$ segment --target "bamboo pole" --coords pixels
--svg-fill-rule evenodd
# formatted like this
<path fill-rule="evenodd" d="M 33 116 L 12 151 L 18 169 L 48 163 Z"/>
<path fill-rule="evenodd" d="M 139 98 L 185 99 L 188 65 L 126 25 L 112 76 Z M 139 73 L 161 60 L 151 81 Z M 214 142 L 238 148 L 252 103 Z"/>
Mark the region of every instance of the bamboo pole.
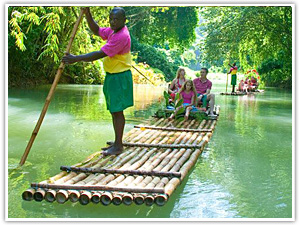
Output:
<path fill-rule="evenodd" d="M 134 66 L 132 65 L 133 68 L 147 80 L 152 84 L 155 85 L 154 83 L 143 74 Z"/>
<path fill-rule="evenodd" d="M 182 148 L 189 148 L 193 149 L 201 147 L 201 146 L 194 145 L 178 144 L 151 144 L 135 143 L 123 142 L 123 146 L 136 147 L 154 148 L 169 148 L 173 149 Z M 115 142 L 109 141 L 108 144 L 112 144 Z"/>
<path fill-rule="evenodd" d="M 118 184 L 119 185 L 127 185 L 131 183 L 132 181 L 133 183 L 134 177 L 130 176 L 128 177 L 123 181 Z M 148 168 L 146 169 L 150 171 L 153 167 L 150 169 Z M 164 141 L 164 139 L 162 139 L 160 143 Z M 116 183 L 120 182 L 116 180 L 115 183 Z M 175 154 L 175 151 L 172 153 L 170 154 Z M 156 148 L 155 148 L 151 150 L 156 150 Z M 149 162 L 151 160 L 146 160 Z M 178 141 L 181 140 L 180 138 Z M 162 161 L 165 162 L 165 161 L 166 160 Z M 168 134 L 167 132 L 166 135 Z M 142 165 L 137 165 L 140 166 Z M 147 159 L 147 157 L 145 158 Z M 124 178 L 123 176 L 122 178 Z M 139 177 L 138 179 L 140 179 Z"/>
<path fill-rule="evenodd" d="M 35 201 L 39 201 L 39 202 L 43 200 L 46 192 L 44 192 L 46 191 L 40 188 L 38 189 L 37 189 L 33 196 L 33 199 L 34 197 Z"/>
<path fill-rule="evenodd" d="M 147 195 L 144 199 L 145 204 L 148 206 L 150 206 L 154 204 L 154 197 L 151 195 Z"/>
<path fill-rule="evenodd" d="M 51 202 L 55 201 L 58 195 L 59 200 L 58 201 L 59 203 L 63 203 L 69 199 L 70 199 L 70 201 L 74 202 L 78 201 L 80 196 L 80 192 L 76 191 L 58 191 L 49 189 L 44 195 L 44 197 L 46 201 Z M 86 177 L 84 174 L 71 173 L 67 176 L 65 176 L 56 181 L 50 183 L 58 184 L 62 183 L 69 184 L 73 184 L 78 180 L 82 179 Z M 106 163 L 109 159 L 106 159 L 100 162 L 99 162 L 101 158 L 102 160 L 102 156 L 101 155 L 99 158 L 86 164 L 85 166 L 92 165 L 92 167 L 99 166 L 101 166 Z M 40 197 L 41 199 L 41 196 L 37 196 Z"/>
<path fill-rule="evenodd" d="M 35 127 L 31 137 L 28 143 L 24 153 L 20 161 L 19 166 L 22 166 L 25 162 L 32 146 L 35 139 L 37 135 L 44 118 L 51 100 L 62 73 L 65 65 L 62 61 L 58 69 L 53 83 L 51 87 L 47 97 L 43 108 L 37 123 Z M 84 9 L 81 9 L 80 14 L 76 22 L 71 35 L 66 51 L 66 53 L 69 53 L 74 39 L 78 28 L 81 21 L 84 13 Z"/>
<path fill-rule="evenodd" d="M 22 193 L 22 199 L 27 201 L 31 201 L 33 200 L 33 196 L 35 192 L 35 189 L 31 188 L 30 188 L 26 190 Z"/>
<path fill-rule="evenodd" d="M 109 192 L 106 192 L 102 193 L 102 194 L 100 198 L 101 203 L 106 206 L 110 204 L 111 204 L 113 197 L 111 193 Z"/>
<path fill-rule="evenodd" d="M 138 140 L 144 136 L 145 136 L 150 132 L 152 131 L 146 130 L 137 130 L 136 132 L 136 129 L 132 129 L 131 131 L 135 131 L 132 135 L 128 136 L 125 138 L 123 138 L 124 141 L 129 140 L 133 141 Z M 155 124 L 154 122 L 154 126 L 163 125 L 164 123 L 164 118 L 159 119 Z"/>
<path fill-rule="evenodd" d="M 143 183 L 146 185 L 148 182 L 149 181 L 153 179 L 149 177 L 147 177 Z M 135 182 L 132 183 L 136 183 L 137 179 L 138 181 L 138 182 L 142 179 L 141 175 L 140 177 L 137 177 L 135 181 Z M 167 159 L 167 162 L 166 161 L 165 159 L 164 162 L 162 164 L 164 165 L 171 159 Z M 124 182 L 121 184 L 125 185 L 129 184 Z M 189 125 L 189 126 L 193 124 L 195 121 L 193 121 L 192 124 Z M 130 183 L 132 180 L 127 181 Z M 177 140 L 177 142 L 181 141 L 179 140 L 181 139 Z M 127 179 L 130 177 L 125 178 Z M 175 152 L 172 153 L 175 154 Z M 171 156 L 168 157 L 171 158 Z M 146 184 L 145 182 L 146 180 Z M 142 185 L 141 183 L 140 185 Z"/>
<path fill-rule="evenodd" d="M 99 191 L 97 190 L 110 191 L 128 192 L 145 193 L 164 193 L 164 191 L 163 189 L 155 188 L 151 189 L 139 188 L 119 187 L 110 186 L 100 185 L 88 185 L 90 186 L 84 185 L 68 185 L 60 184 L 62 185 L 50 184 L 45 184 L 35 183 L 31 183 L 31 187 L 37 188 L 35 187 L 37 187 L 45 189 L 49 188 L 52 189 L 72 190 L 92 190 Z"/>
<path fill-rule="evenodd" d="M 65 203 L 68 199 L 69 201 L 69 195 L 67 190 L 59 190 L 56 195 L 56 201 L 61 204 Z M 50 185 L 54 185 L 56 184 L 52 184 Z"/>
<path fill-rule="evenodd" d="M 76 185 L 87 184 L 92 183 L 95 179 L 94 175 L 87 178 L 85 177 L 88 176 L 83 174 L 85 173 L 81 173 L 79 174 L 73 172 L 72 177 L 74 178 L 68 179 L 70 178 L 66 179 L 66 177 L 64 182 L 61 182 L 57 181 L 56 184 L 62 183 L 67 184 L 72 184 L 76 183 Z M 83 192 L 82 191 L 70 190 L 68 191 L 59 192 L 57 193 L 59 196 L 61 204 L 62 203 L 63 203 L 69 199 L 70 199 L 71 202 L 76 202 L 80 199 L 81 195 Z M 105 165 L 110 158 L 108 158 L 93 166 L 93 167 L 91 168 Z M 83 196 L 82 199 L 83 199 L 82 202 L 84 202 L 86 197 L 87 196 Z M 77 174 L 77 176 L 73 176 L 76 175 Z"/>
<path fill-rule="evenodd" d="M 114 193 L 113 196 L 112 203 L 115 205 L 120 205 L 122 202 L 122 197 L 123 199 L 122 195 L 121 195 L 118 193 Z"/>
<path fill-rule="evenodd" d="M 181 149 L 182 152 L 180 153 L 184 153 L 179 160 L 175 159 L 162 169 L 164 171 L 165 171 L 169 170 L 169 168 L 173 166 L 173 167 L 171 170 L 172 171 L 177 171 L 181 166 L 188 158 L 190 155 L 192 151 L 189 149 Z M 155 178 L 157 180 L 154 180 L 149 184 L 145 187 L 154 187 L 152 186 L 159 187 L 163 187 L 168 183 L 169 179 L 167 178 L 162 178 L 158 184 L 159 179 Z M 167 200 L 168 200 L 168 196 L 164 194 L 165 195 L 157 195 L 154 200 L 156 204 L 160 206 L 164 205 Z M 188 141 L 190 142 L 194 141 L 190 139 L 194 139 L 198 136 L 193 135 Z M 201 123 L 199 126 L 199 127 L 203 127 L 205 123 Z M 179 182 L 180 184 L 180 179 L 176 178 Z"/>
<path fill-rule="evenodd" d="M 160 165 L 157 168 L 156 166 L 156 170 L 158 170 L 168 163 L 169 162 L 171 157 L 175 154 L 175 151 L 170 154 L 168 153 L 170 153 L 170 149 L 168 149 L 169 152 L 166 152 L 165 156 L 161 157 L 165 159 L 164 160 L 160 159 L 156 160 L 156 162 L 160 162 L 161 161 Z M 142 182 L 142 177 L 138 177 L 132 182 L 133 186 L 134 184 L 138 184 L 140 186 L 146 186 L 150 181 L 151 183 L 152 177 L 148 176 Z M 175 141 L 174 139 L 174 143 L 178 143 L 183 140 L 182 139 L 184 136 L 184 134 L 182 134 L 176 137 L 178 138 Z M 148 170 L 152 170 L 157 164 L 158 163 L 155 163 L 151 165 L 153 166 L 146 169 Z M 166 159 L 165 157 L 167 155 L 168 155 Z"/>
<path fill-rule="evenodd" d="M 202 152 L 205 145 L 205 143 L 207 143 L 211 135 L 209 134 L 207 134 L 203 139 L 202 144 L 202 148 L 195 150 L 188 161 L 182 166 L 180 170 L 182 173 L 182 179 L 187 175 L 189 171 L 195 164 L 199 156 Z M 172 178 L 166 185 L 165 188 L 165 192 L 169 197 L 180 183 L 180 179 L 176 178 Z"/>
<path fill-rule="evenodd" d="M 94 168 L 85 168 L 66 166 L 61 166 L 60 169 L 65 171 L 69 171 L 87 173 L 109 173 L 122 174 L 137 175 L 141 175 L 160 176 L 181 177 L 181 174 L 177 172 L 168 172 L 156 171 L 136 170 L 128 170 L 114 169 Z"/>
<path fill-rule="evenodd" d="M 133 196 L 131 194 L 127 193 L 125 193 L 124 195 L 123 193 L 122 199 L 122 203 L 126 205 L 131 205 L 133 202 Z"/>
<path fill-rule="evenodd" d="M 46 192 L 45 191 L 45 190 L 41 188 L 37 188 L 34 193 L 33 196 L 33 198 L 34 200 L 39 202 L 43 200 Z M 47 182 L 46 180 L 39 183 L 40 184 L 46 184 Z"/>
<path fill-rule="evenodd" d="M 54 202 L 56 199 L 56 190 L 48 190 L 45 195 L 44 199 L 48 202 Z"/>
<path fill-rule="evenodd" d="M 125 185 L 123 184 L 127 185 L 129 183 L 124 182 L 127 180 L 129 179 L 127 178 L 131 178 L 132 180 L 132 176 L 127 177 L 122 183 L 122 180 L 126 177 L 122 176 L 118 176 L 120 177 L 117 177 L 117 179 L 109 183 L 108 185 L 118 185 L 116 186 Z M 133 164 L 131 167 L 132 168 L 140 167 L 142 163 L 141 162 L 143 162 L 148 159 L 148 156 L 144 156 L 143 158 L 145 159 L 141 159 L 140 162 Z M 152 153 L 151 151 L 149 155 L 153 154 Z M 151 149 L 154 150 L 156 149 Z"/>
<path fill-rule="evenodd" d="M 176 131 L 187 132 L 212 132 L 212 130 L 210 129 L 190 129 L 178 128 L 166 127 L 162 127 L 146 126 L 141 126 L 137 125 L 133 127 L 135 128 L 146 129 L 159 130 L 170 131 L 174 131 L 178 132 Z"/>
<path fill-rule="evenodd" d="M 74 203 L 78 201 L 80 197 L 80 191 L 74 190 L 69 190 L 68 193 L 68 197 L 70 201 Z"/>
<path fill-rule="evenodd" d="M 89 203 L 90 203 L 92 195 L 93 194 L 89 191 L 85 191 L 83 192 L 82 192 L 79 198 L 79 200 L 80 204 L 85 205 Z"/>
<path fill-rule="evenodd" d="M 100 202 L 101 194 L 100 192 L 94 192 L 91 198 L 91 200 L 94 204 L 98 204 Z"/>
<path fill-rule="evenodd" d="M 96 159 L 97 162 L 99 162 L 97 161 L 103 157 L 102 152 L 103 151 L 99 151 L 99 152 L 94 153 L 86 158 L 86 159 L 79 163 L 73 165 L 71 166 L 81 167 L 85 165 L 86 163 L 87 165 L 86 164 L 87 168 L 92 160 L 93 161 L 99 154 L 101 154 L 99 158 Z M 62 171 L 62 172 L 54 176 L 49 178 L 48 181 L 48 183 L 53 183 L 57 180 L 68 174 L 66 171 Z"/>
<path fill-rule="evenodd" d="M 142 205 L 144 202 L 144 196 L 140 194 L 134 194 L 134 201 L 136 205 Z"/>

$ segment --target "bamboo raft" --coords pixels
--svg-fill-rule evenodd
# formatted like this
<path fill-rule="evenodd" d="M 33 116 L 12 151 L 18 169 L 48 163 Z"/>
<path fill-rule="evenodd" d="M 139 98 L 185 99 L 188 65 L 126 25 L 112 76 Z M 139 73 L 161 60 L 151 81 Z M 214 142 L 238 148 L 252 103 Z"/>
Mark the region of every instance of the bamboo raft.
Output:
<path fill-rule="evenodd" d="M 163 118 L 152 118 L 147 124 L 143 124 L 136 126 L 124 135 L 123 142 L 124 146 L 124 150 L 119 156 L 103 156 L 101 151 L 94 153 L 81 162 L 71 166 L 60 166 L 61 172 L 46 180 L 38 183 L 31 183 L 30 187 L 22 193 L 23 200 L 30 201 L 34 200 L 39 202 L 44 200 L 51 203 L 56 202 L 62 204 L 69 200 L 72 203 L 78 202 L 83 205 L 90 203 L 106 205 L 112 204 L 117 205 L 123 204 L 128 205 L 134 203 L 138 205 L 144 204 L 148 206 L 155 204 L 159 206 L 164 206 L 172 194 L 182 181 L 187 177 L 188 173 L 195 164 L 198 158 L 211 137 L 218 119 L 211 119 L 199 121 L 195 119 L 184 121 L 176 120 L 171 122 L 167 119 Z M 216 114 L 219 115 L 219 107 L 216 107 Z M 114 142 L 108 142 L 109 145 Z"/>
<path fill-rule="evenodd" d="M 264 91 L 265 90 L 261 90 L 257 89 L 258 90 L 247 92 L 243 92 L 239 91 L 235 92 L 231 93 L 233 92 L 223 92 L 219 94 L 223 95 L 227 95 L 240 96 L 249 94 L 258 93 L 263 93 Z"/>

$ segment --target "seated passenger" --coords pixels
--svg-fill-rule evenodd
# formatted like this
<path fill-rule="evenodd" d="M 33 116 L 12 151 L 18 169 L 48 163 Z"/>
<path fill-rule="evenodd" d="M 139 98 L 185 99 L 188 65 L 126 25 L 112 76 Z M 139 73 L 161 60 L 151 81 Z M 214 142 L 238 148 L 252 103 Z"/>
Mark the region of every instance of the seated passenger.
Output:
<path fill-rule="evenodd" d="M 184 69 L 183 68 L 179 68 L 177 71 L 176 76 L 176 78 L 172 81 L 170 85 L 169 84 L 168 92 L 171 96 L 173 101 L 174 99 L 176 94 L 181 88 L 185 81 L 185 74 L 186 74 Z"/>
<path fill-rule="evenodd" d="M 183 99 L 183 103 L 180 107 L 176 108 L 175 112 L 170 115 L 169 120 L 171 120 L 175 117 L 178 112 L 180 108 L 184 107 L 185 109 L 185 117 L 184 115 L 185 120 L 187 120 L 192 109 L 197 109 L 195 108 L 196 98 L 197 94 L 193 83 L 191 80 L 187 80 L 183 85 L 179 92 L 178 91 L 179 95 L 180 93 L 178 101 L 181 99 Z"/>
<path fill-rule="evenodd" d="M 253 75 L 250 80 L 250 89 L 251 91 L 255 91 L 257 89 L 258 85 L 257 79 L 256 79 Z"/>
<path fill-rule="evenodd" d="M 208 69 L 206 68 L 202 68 L 200 74 L 202 75 L 201 76 L 193 80 L 197 94 L 197 100 L 196 105 L 197 107 L 202 100 L 202 107 L 206 109 L 207 107 L 207 102 L 209 102 L 209 115 L 214 116 L 213 110 L 214 110 L 215 99 L 215 95 L 211 93 L 210 92 L 212 87 L 212 83 L 211 81 L 207 79 Z"/>
<path fill-rule="evenodd" d="M 244 88 L 244 80 L 242 79 L 239 84 L 238 89 L 238 91 L 243 92 Z"/>

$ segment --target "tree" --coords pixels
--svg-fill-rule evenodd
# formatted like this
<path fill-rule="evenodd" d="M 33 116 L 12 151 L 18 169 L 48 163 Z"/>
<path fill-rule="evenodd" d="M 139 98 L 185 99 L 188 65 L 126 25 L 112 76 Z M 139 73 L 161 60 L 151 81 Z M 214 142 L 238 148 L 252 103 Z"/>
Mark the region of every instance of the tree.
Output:
<path fill-rule="evenodd" d="M 256 67 L 261 74 L 262 81 L 269 85 L 277 85 L 291 88 L 292 84 L 292 7 L 264 6 L 239 6 L 237 7 L 201 7 L 200 12 L 205 21 L 201 26 L 201 30 L 205 37 L 202 49 L 205 55 L 205 59 L 210 63 L 224 57 L 224 67 L 226 67 L 228 62 L 238 61 L 243 72 Z M 265 63 L 271 60 L 282 61 L 281 68 Z M 274 82 L 275 77 L 279 79 Z"/>

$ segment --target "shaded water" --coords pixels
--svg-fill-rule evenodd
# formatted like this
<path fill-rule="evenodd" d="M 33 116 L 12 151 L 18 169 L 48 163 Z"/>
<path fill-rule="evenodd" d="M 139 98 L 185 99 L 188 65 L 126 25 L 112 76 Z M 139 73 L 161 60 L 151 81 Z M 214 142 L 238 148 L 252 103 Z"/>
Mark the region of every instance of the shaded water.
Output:
<path fill-rule="evenodd" d="M 212 138 L 190 174 L 173 194 L 167 204 L 161 208 L 155 205 L 150 207 L 143 205 L 117 206 L 111 205 L 107 206 L 90 204 L 83 206 L 78 203 L 68 202 L 64 204 L 31 201 L 27 202 L 22 200 L 21 193 L 28 188 L 32 182 L 39 182 L 59 173 L 60 165 L 72 165 L 82 160 L 105 145 L 107 140 L 113 140 L 114 134 L 112 128 L 110 115 L 106 108 L 101 86 L 69 85 L 59 85 L 56 91 L 38 135 L 25 164 L 22 169 L 14 170 L 17 166 L 33 130 L 49 90 L 49 85 L 29 90 L 9 90 L 8 99 L 8 218 L 292 218 L 292 93 L 273 89 L 266 89 L 265 93 L 246 96 L 222 96 L 218 94 L 224 91 L 224 84 L 216 83 L 213 87 L 216 97 L 217 104 L 221 106 L 220 118 Z M 149 85 L 137 85 L 134 90 L 135 106 L 125 110 L 126 122 L 125 132 L 147 119 L 160 107 L 159 100 L 164 87 L 153 87 Z"/>

